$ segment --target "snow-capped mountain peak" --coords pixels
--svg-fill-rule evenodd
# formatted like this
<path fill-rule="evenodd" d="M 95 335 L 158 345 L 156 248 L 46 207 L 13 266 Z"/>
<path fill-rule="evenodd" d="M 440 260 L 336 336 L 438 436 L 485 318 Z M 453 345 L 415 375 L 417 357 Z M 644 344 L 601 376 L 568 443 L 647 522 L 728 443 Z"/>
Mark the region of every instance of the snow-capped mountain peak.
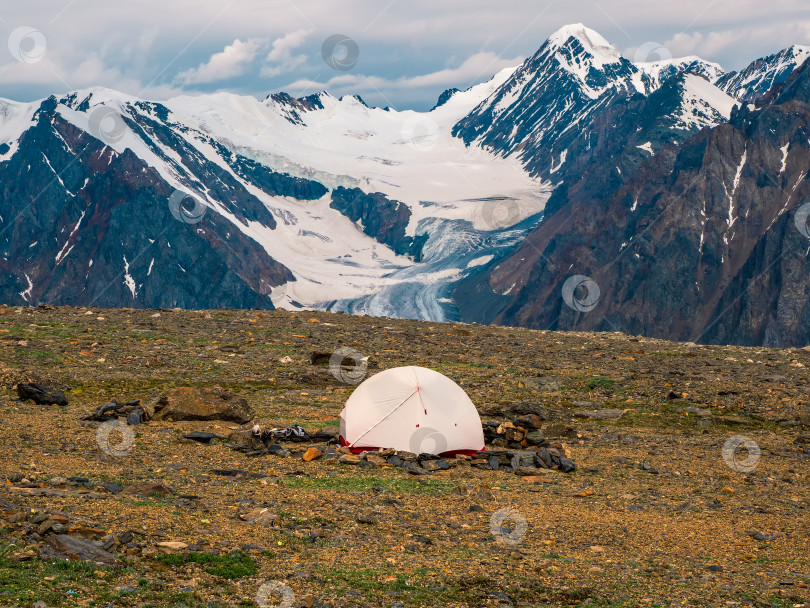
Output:
<path fill-rule="evenodd" d="M 668 106 L 678 106 L 669 122 L 684 135 L 728 119 L 730 106 L 735 102 L 711 83 L 722 75 L 721 66 L 693 57 L 635 65 L 625 57 L 600 34 L 579 23 L 558 30 L 497 89 L 469 114 L 457 124 L 453 132 L 468 143 L 472 142 L 506 156 L 516 153 L 538 174 L 556 183 L 572 156 L 568 150 L 582 130 L 614 102 L 628 100 L 638 94 L 649 96 L 675 77 L 690 73 L 701 82 L 683 81 Z"/>
<path fill-rule="evenodd" d="M 803 65 L 810 55 L 810 47 L 794 45 L 769 56 L 756 60 L 739 72 L 730 72 L 717 81 L 718 86 L 737 99 L 747 102 L 753 102 L 770 90 L 777 84 L 784 82 L 797 69 Z"/>
<path fill-rule="evenodd" d="M 609 89 L 618 89 L 633 90 L 639 87 L 634 81 L 634 77 L 638 71 L 625 57 L 599 33 L 581 24 L 571 24 L 563 27 L 556 31 L 537 52 L 523 67 L 528 72 L 542 73 L 559 67 L 572 76 L 581 92 L 589 98 L 596 99 Z"/>
<path fill-rule="evenodd" d="M 792 45 L 788 50 L 796 59 L 799 65 L 802 65 L 807 58 L 810 57 L 810 46 L 798 45 Z"/>
<path fill-rule="evenodd" d="M 558 59 L 562 66 L 577 74 L 583 66 L 599 69 L 606 65 L 622 61 L 621 53 L 599 33 L 579 23 L 564 26 L 551 35 L 547 42 L 548 46 L 558 50 Z"/>
<path fill-rule="evenodd" d="M 634 65 L 649 78 L 648 87 L 653 90 L 658 88 L 668 79 L 680 73 L 688 73 L 695 74 L 705 77 L 710 83 L 715 83 L 725 75 L 725 71 L 719 64 L 707 61 L 694 55 L 680 58 L 665 59 L 649 62 L 639 62 Z"/>

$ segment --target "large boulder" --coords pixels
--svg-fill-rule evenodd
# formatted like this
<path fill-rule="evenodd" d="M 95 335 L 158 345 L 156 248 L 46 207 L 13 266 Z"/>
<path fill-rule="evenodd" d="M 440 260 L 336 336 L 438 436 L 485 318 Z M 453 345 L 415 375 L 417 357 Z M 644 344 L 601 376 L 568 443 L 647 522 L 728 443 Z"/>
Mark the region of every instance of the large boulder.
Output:
<path fill-rule="evenodd" d="M 241 428 L 231 432 L 226 441 L 226 445 L 236 450 L 243 451 L 259 450 L 266 447 L 262 439 L 249 428 Z"/>
<path fill-rule="evenodd" d="M 24 401 L 31 400 L 38 404 L 45 405 L 54 405 L 65 406 L 69 404 L 63 392 L 55 388 L 32 383 L 21 382 L 17 384 L 17 392 L 20 399 Z"/>
<path fill-rule="evenodd" d="M 180 387 L 171 390 L 154 403 L 154 418 L 178 421 L 211 420 L 222 420 L 236 422 L 242 424 L 251 421 L 255 416 L 254 410 L 249 406 L 246 399 L 217 387 L 209 388 L 201 388 Z"/>

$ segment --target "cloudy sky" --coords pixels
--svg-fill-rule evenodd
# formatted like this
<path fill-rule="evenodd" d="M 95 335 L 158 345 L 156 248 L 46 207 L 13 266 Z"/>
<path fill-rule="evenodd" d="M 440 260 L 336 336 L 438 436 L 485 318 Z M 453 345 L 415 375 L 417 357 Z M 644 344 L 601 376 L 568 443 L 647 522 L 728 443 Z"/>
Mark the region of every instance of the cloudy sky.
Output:
<path fill-rule="evenodd" d="M 0 97 L 25 101 L 92 86 L 104 86 L 158 101 L 182 93 L 194 94 L 223 90 L 263 97 L 268 93 L 283 90 L 297 97 L 325 89 L 337 95 L 357 93 L 373 105 L 420 109 L 431 108 L 439 94 L 448 87 L 464 88 L 485 80 L 503 67 L 516 65 L 537 50 L 549 35 L 564 24 L 582 22 L 601 33 L 630 59 L 639 54 L 674 57 L 695 54 L 734 70 L 745 66 L 753 59 L 793 44 L 810 44 L 810 11 L 805 0 L 580 0 L 568 3 L 562 0 L 329 0 L 136 0 L 128 3 L 114 0 L 31 0 L 8 3 L 0 10 L 0 36 L 9 43 L 0 47 Z"/>

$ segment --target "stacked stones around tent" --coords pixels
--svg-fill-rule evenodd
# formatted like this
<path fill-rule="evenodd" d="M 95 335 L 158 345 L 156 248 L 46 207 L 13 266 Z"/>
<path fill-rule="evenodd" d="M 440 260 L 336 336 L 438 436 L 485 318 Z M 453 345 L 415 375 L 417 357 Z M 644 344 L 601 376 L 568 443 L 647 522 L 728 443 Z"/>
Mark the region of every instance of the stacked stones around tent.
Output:
<path fill-rule="evenodd" d="M 323 457 L 337 459 L 337 463 L 365 467 L 399 468 L 416 475 L 451 469 L 461 466 L 467 466 L 487 470 L 509 471 L 521 475 L 536 475 L 539 469 L 555 469 L 565 472 L 572 472 L 576 469 L 574 461 L 565 456 L 565 447 L 537 447 L 527 450 L 488 450 L 469 455 L 462 454 L 446 457 L 430 454 L 415 454 L 410 452 L 391 450 L 372 451 L 353 455 L 348 448 L 328 448 Z"/>
<path fill-rule="evenodd" d="M 362 468 L 395 468 L 417 475 L 426 474 L 458 467 L 472 467 L 486 470 L 509 471 L 521 475 L 536 475 L 540 469 L 574 472 L 576 468 L 565 445 L 560 443 L 550 443 L 540 429 L 543 420 L 537 414 L 526 414 L 511 421 L 499 422 L 484 422 L 483 427 L 485 441 L 492 448 L 470 455 L 440 456 L 426 453 L 420 454 L 390 449 L 353 454 L 348 448 L 334 445 L 337 441 L 336 431 L 324 428 L 306 436 L 308 442 L 324 442 L 309 448 L 300 445 L 300 439 L 253 432 L 250 423 L 233 432 L 225 444 L 250 456 L 268 455 L 297 458 L 308 461 L 321 459 Z M 299 442 L 299 446 L 282 447 L 281 442 Z"/>
<path fill-rule="evenodd" d="M 541 429 L 542 423 L 541 417 L 535 414 L 528 414 L 515 419 L 514 422 L 486 422 L 483 426 L 485 441 L 496 448 L 505 448 L 524 449 L 536 447 L 548 447 L 548 443 Z"/>
<path fill-rule="evenodd" d="M 252 456 L 270 455 L 283 458 L 295 458 L 309 461 L 322 459 L 344 465 L 357 466 L 361 468 L 395 468 L 415 475 L 419 475 L 461 467 L 472 467 L 485 470 L 507 471 L 522 475 L 536 475 L 539 469 L 555 469 L 565 472 L 575 472 L 575 464 L 567 455 L 565 444 L 550 444 L 543 438 L 541 445 L 522 446 L 524 439 L 519 442 L 513 441 L 514 449 L 490 449 L 469 455 L 441 456 L 426 453 L 420 454 L 390 449 L 353 454 L 349 449 L 329 443 L 306 447 L 284 447 L 279 444 L 264 445 L 260 439 L 248 431 L 232 433 L 226 445 Z M 509 433 L 515 431 L 511 422 L 503 425 L 489 426 L 498 437 L 497 428 L 509 429 Z"/>
<path fill-rule="evenodd" d="M 511 421 L 500 422 L 486 421 L 483 426 L 486 443 L 495 448 L 509 448 L 507 449 L 492 449 L 480 454 L 489 456 L 488 467 L 496 469 L 510 467 L 519 475 L 535 475 L 538 468 L 547 469 L 558 469 L 564 472 L 575 472 L 575 463 L 571 459 L 564 444 L 550 444 L 541 429 L 543 419 L 535 414 L 526 414 Z M 480 462 L 473 462 L 474 466 L 485 468 Z"/>

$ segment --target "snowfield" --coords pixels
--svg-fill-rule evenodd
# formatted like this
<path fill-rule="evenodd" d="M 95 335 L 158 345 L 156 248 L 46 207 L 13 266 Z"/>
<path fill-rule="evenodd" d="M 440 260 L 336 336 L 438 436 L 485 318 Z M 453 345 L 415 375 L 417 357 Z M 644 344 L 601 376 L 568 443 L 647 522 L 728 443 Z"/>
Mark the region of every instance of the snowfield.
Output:
<path fill-rule="evenodd" d="M 297 279 L 272 291 L 273 304 L 286 308 L 343 309 L 358 313 L 440 319 L 453 318 L 455 310 L 448 298 L 451 284 L 468 272 L 470 256 L 494 258 L 498 251 L 516 245 L 542 212 L 551 187 L 528 175 L 516 158 L 502 158 L 451 136 L 451 127 L 512 74 L 505 69 L 488 82 L 453 95 L 445 104 L 429 112 L 393 111 L 368 107 L 355 97 L 335 98 L 323 92 L 317 97 L 324 108 L 298 112 L 301 121 L 290 121 L 290 107 L 271 98 L 264 100 L 224 93 L 174 98 L 164 103 L 170 112 L 167 122 L 204 156 L 230 174 L 263 203 L 278 222 L 274 229 L 255 221 L 244 224 L 205 192 L 192 192 L 206 208 L 229 219 L 235 227 L 260 244 L 270 256 L 288 267 Z M 339 186 L 359 188 L 368 193 L 380 192 L 407 205 L 412 212 L 406 235 L 429 234 L 420 263 L 398 254 L 362 232 L 362 228 L 331 207 L 331 192 L 315 202 L 269 195 L 236 174 L 210 142 L 210 137 L 229 150 L 280 172 L 317 181 L 332 189 Z M 109 146 L 118 154 L 129 148 L 178 190 L 187 190 L 176 168 L 181 160 L 177 152 L 154 138 L 147 141 L 127 127 L 110 139 Z M 92 116 L 101 104 L 121 115 L 140 111 L 134 98 L 104 88 L 77 92 L 76 99 L 90 99 L 86 113 L 60 104 L 59 113 L 74 126 L 95 134 Z M 113 117 L 101 125 L 110 135 L 124 124 Z M 150 147 L 154 146 L 177 164 L 169 164 Z"/>

